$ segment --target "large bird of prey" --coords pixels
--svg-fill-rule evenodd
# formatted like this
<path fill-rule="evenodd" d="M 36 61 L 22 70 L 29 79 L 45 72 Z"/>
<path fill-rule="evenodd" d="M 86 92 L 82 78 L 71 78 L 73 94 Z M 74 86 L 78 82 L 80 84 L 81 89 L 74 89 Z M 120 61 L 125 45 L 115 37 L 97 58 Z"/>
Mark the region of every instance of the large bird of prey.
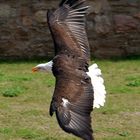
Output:
<path fill-rule="evenodd" d="M 59 6 L 56 10 L 49 10 L 47 13 L 47 20 L 50 31 L 54 42 L 55 52 L 55 57 L 53 58 L 52 69 L 53 74 L 56 80 L 55 84 L 55 88 L 50 107 L 50 114 L 51 116 L 55 113 L 59 124 L 62 129 L 67 132 L 75 135 L 85 140 L 93 140 L 91 122 L 91 113 L 93 109 L 93 105 L 94 93 L 92 85 L 90 76 L 88 74 L 88 69 L 90 57 L 89 46 L 87 36 L 85 29 L 85 16 L 87 13 L 89 7 L 86 4 L 86 0 L 62 0 Z"/>

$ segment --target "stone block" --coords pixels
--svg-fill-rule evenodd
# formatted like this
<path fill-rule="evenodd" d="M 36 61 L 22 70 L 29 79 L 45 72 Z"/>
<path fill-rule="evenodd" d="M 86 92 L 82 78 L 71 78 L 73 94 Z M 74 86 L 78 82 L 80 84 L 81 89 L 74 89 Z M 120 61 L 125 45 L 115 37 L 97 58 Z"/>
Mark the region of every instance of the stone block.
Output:
<path fill-rule="evenodd" d="M 139 22 L 131 16 L 125 15 L 120 15 L 122 14 L 118 15 L 114 15 L 115 28 L 116 32 L 127 32 L 133 30 L 137 30 L 138 28 Z"/>
<path fill-rule="evenodd" d="M 95 57 L 100 58 L 110 58 L 121 57 L 125 55 L 125 53 L 123 49 L 112 47 L 114 48 L 110 47 L 103 47 L 105 46 L 101 47 L 96 50 L 95 49 L 94 55 Z"/>
<path fill-rule="evenodd" d="M 24 16 L 22 19 L 22 24 L 25 26 L 31 26 L 33 22 L 31 17 L 27 16 Z"/>
<path fill-rule="evenodd" d="M 132 16 L 140 20 L 140 12 L 139 12 L 135 14 Z"/>
<path fill-rule="evenodd" d="M 46 23 L 47 21 L 46 15 L 48 15 L 46 13 L 48 12 L 45 10 L 41 10 L 37 11 L 34 15 L 34 19 L 38 22 L 41 23 Z"/>
<path fill-rule="evenodd" d="M 98 16 L 95 16 L 95 31 L 99 34 L 106 34 L 110 32 L 111 31 L 112 25 L 109 19 L 109 17 L 104 15 L 100 16 L 96 15 Z"/>
<path fill-rule="evenodd" d="M 11 7 L 7 4 L 0 4 L 0 17 L 3 17 L 8 18 L 10 15 L 11 11 Z"/>
<path fill-rule="evenodd" d="M 95 0 L 93 1 L 89 1 L 90 9 L 90 13 L 100 14 L 101 13 L 108 14 L 110 10 L 110 6 L 107 0 Z"/>
<path fill-rule="evenodd" d="M 29 34 L 28 36 L 29 33 L 27 29 L 26 31 L 26 29 L 22 27 L 19 27 L 15 29 L 15 32 L 14 37 L 16 40 L 25 41 L 26 40 L 27 41 L 28 40 L 29 42 Z M 19 45 L 19 47 L 20 47 L 20 46 Z"/>

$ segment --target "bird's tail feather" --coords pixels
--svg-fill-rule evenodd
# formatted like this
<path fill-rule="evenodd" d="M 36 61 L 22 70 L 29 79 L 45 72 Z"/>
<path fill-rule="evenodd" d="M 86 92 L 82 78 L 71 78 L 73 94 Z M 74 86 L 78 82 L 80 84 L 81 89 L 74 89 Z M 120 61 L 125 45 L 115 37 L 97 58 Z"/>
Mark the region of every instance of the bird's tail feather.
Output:
<path fill-rule="evenodd" d="M 106 92 L 104 84 L 104 79 L 103 81 L 101 70 L 99 69 L 97 64 L 96 63 L 94 64 L 89 67 L 89 71 L 88 74 L 91 78 L 92 86 L 93 84 L 94 94 L 94 99 L 93 108 L 100 108 L 100 106 L 104 106 L 106 96 Z"/>

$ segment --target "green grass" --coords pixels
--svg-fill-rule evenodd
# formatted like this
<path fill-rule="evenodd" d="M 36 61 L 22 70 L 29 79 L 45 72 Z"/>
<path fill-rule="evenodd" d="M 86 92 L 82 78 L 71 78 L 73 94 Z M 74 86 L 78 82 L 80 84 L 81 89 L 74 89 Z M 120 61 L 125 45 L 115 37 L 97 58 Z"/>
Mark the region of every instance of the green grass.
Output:
<path fill-rule="evenodd" d="M 75 136 L 67 134 L 61 130 L 57 123 L 55 116 L 51 117 L 49 115 L 49 107 L 54 88 L 54 78 L 51 74 L 45 73 L 32 73 L 30 69 L 38 63 L 34 61 L 30 62 L 11 62 L 5 61 L 0 63 L 0 140 L 79 140 Z M 100 109 L 94 109 L 92 116 L 92 123 L 94 131 L 94 135 L 97 140 L 139 140 L 140 136 L 140 101 L 140 63 L 139 59 L 131 59 L 127 60 L 96 60 L 99 66 L 102 70 L 103 75 L 107 91 L 107 101 L 104 107 Z"/>

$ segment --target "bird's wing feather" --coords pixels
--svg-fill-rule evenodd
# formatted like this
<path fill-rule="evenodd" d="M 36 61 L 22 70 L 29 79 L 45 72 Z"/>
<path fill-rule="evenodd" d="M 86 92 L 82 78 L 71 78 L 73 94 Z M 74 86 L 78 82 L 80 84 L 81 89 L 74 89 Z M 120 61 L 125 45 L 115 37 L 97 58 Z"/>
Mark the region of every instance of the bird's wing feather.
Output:
<path fill-rule="evenodd" d="M 66 47 L 72 49 L 73 52 L 77 50 L 78 51 L 82 52 L 82 55 L 84 55 L 87 57 L 89 57 L 89 46 L 86 32 L 85 27 L 85 16 L 87 13 L 89 7 L 85 5 L 85 0 L 63 0 L 60 4 L 58 9 L 57 9 L 53 12 L 48 12 L 48 23 L 50 27 L 51 32 L 54 37 L 55 47 L 61 47 L 61 49 L 59 49 L 59 51 L 63 50 L 62 46 L 68 46 Z M 76 52 L 77 56 L 78 55 L 81 54 Z M 61 41 L 61 46 L 60 43 L 60 39 Z M 58 50 L 57 48 L 56 48 L 57 52 Z M 74 45 L 71 45 L 72 44 Z"/>
<path fill-rule="evenodd" d="M 70 99 L 63 99 L 62 97 L 62 101 L 61 104 L 56 107 L 55 106 L 56 112 L 56 114 L 58 122 L 62 129 L 69 133 L 72 133 L 84 139 L 87 139 L 92 140 L 92 134 L 91 123 L 91 119 L 90 114 L 92 110 L 93 100 L 93 95 L 92 86 L 88 86 L 83 89 L 85 90 L 81 90 L 78 92 L 82 92 L 81 96 L 80 96 L 74 101 L 73 101 Z M 63 101 L 66 100 L 66 102 Z"/>

